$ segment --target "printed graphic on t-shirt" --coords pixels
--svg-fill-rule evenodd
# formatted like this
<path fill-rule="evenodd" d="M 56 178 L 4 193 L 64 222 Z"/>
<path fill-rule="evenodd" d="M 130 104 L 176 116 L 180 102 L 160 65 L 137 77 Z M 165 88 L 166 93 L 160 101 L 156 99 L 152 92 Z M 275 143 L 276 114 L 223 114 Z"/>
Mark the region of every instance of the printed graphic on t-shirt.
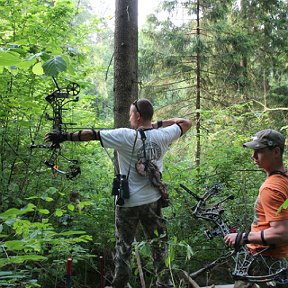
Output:
<path fill-rule="evenodd" d="M 145 147 L 146 159 L 149 160 L 159 160 L 161 156 L 161 150 L 160 146 L 156 143 L 152 142 L 147 142 L 146 144 L 145 142 Z M 139 160 L 144 158 L 143 147 L 143 145 L 137 152 L 137 156 Z"/>

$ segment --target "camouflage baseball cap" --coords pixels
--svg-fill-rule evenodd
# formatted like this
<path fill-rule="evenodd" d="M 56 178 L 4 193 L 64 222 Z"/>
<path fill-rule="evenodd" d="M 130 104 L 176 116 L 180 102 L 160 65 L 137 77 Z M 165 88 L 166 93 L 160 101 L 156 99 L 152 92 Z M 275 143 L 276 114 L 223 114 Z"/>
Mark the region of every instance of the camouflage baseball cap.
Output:
<path fill-rule="evenodd" d="M 268 147 L 274 147 L 278 146 L 283 152 L 285 144 L 285 139 L 284 135 L 277 131 L 272 129 L 266 129 L 256 133 L 252 141 L 244 143 L 243 147 L 251 148 L 252 149 L 257 150 Z"/>

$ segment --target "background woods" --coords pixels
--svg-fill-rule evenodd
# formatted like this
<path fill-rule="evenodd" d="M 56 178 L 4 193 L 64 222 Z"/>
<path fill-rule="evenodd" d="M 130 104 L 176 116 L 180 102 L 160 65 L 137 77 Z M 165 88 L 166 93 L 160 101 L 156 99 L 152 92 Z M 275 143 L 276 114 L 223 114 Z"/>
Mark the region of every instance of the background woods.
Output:
<path fill-rule="evenodd" d="M 120 94 L 114 82 L 114 32 L 109 19 L 114 16 L 114 9 L 108 15 L 97 13 L 89 1 L 35 1 L 0 0 L 1 5 L 0 34 L 0 202 L 0 287 L 65 287 L 64 275 L 67 257 L 72 256 L 73 286 L 78 287 L 100 287 L 101 264 L 99 256 L 105 259 L 104 276 L 108 285 L 113 270 L 114 224 L 111 191 L 113 168 L 111 161 L 99 143 L 64 143 L 61 147 L 61 154 L 55 161 L 60 171 L 69 171 L 71 163 L 67 159 L 76 159 L 80 162 L 81 174 L 71 180 L 60 173 L 55 173 L 43 162 L 51 157 L 51 150 L 44 148 L 31 148 L 32 144 L 42 146 L 44 134 L 52 129 L 53 108 L 44 98 L 55 90 L 68 91 L 76 83 L 80 90 L 78 102 L 70 101 L 63 110 L 63 129 L 96 128 L 113 128 L 115 118 L 115 103 L 123 103 L 123 90 Z M 148 16 L 146 22 L 138 29 L 138 63 L 130 63 L 136 70 L 138 87 L 133 86 L 134 91 L 139 91 L 139 97 L 149 98 L 156 107 L 155 120 L 177 116 L 193 118 L 194 128 L 171 149 L 166 157 L 164 178 L 169 184 L 173 205 L 165 209 L 170 235 L 170 255 L 167 261 L 177 287 L 186 287 L 177 276 L 180 269 L 191 272 L 220 255 L 225 248 L 221 236 L 208 242 L 203 233 L 205 223 L 193 219 L 190 208 L 196 203 L 188 194 L 176 192 L 181 183 L 200 195 L 207 187 L 217 183 L 223 186 L 222 196 L 233 194 L 236 198 L 225 206 L 225 217 L 236 229 L 245 230 L 249 225 L 254 198 L 264 175 L 254 167 L 249 158 L 249 151 L 242 149 L 242 143 L 258 130 L 269 127 L 287 132 L 287 85 L 288 9 L 285 1 L 231 1 L 160 1 L 159 7 Z M 147 288 L 153 280 L 152 266 L 145 242 L 135 242 L 140 254 Z M 225 272 L 207 274 L 207 279 L 195 279 L 201 283 L 232 282 L 226 271 L 233 268 L 228 262 L 224 266 Z M 139 268 L 135 257 L 131 287 L 140 287 Z"/>

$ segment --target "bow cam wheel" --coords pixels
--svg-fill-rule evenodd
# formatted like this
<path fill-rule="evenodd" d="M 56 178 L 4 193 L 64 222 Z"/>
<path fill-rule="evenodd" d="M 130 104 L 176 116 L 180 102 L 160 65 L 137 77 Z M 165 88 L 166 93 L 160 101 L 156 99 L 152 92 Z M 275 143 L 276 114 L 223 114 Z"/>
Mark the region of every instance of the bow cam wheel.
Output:
<path fill-rule="evenodd" d="M 80 92 L 80 88 L 79 84 L 73 82 L 69 84 L 68 83 L 67 89 L 66 87 L 68 93 L 69 93 L 70 96 L 75 96 L 79 94 Z"/>

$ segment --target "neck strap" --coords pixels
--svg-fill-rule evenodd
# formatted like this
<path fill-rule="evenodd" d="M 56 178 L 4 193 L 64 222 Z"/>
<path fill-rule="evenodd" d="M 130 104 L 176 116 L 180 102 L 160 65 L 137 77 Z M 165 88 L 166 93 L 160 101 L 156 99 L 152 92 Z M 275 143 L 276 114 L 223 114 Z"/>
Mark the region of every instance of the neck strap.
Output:
<path fill-rule="evenodd" d="M 143 145 L 143 154 L 145 161 L 147 160 L 146 157 L 146 153 L 145 149 L 146 151 L 145 146 L 145 142 L 147 138 L 143 129 L 138 129 L 138 130 L 140 134 Z"/>
<path fill-rule="evenodd" d="M 269 175 L 270 176 L 277 174 L 279 174 L 283 176 L 288 178 L 288 175 L 284 172 L 277 170 L 272 171 Z"/>

